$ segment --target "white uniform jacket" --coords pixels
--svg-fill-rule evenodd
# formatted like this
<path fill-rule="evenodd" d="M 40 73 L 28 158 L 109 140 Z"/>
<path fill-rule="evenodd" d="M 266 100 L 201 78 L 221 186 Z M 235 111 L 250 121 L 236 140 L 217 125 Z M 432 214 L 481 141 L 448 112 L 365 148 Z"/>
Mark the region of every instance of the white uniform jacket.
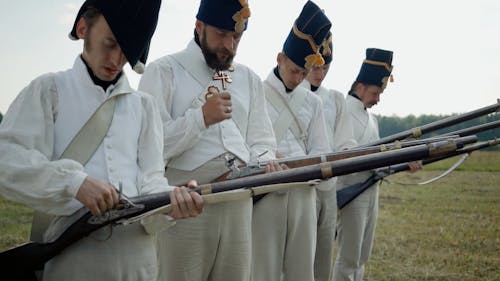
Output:
<path fill-rule="evenodd" d="M 308 90 L 302 87 L 296 87 L 292 92 L 287 93 L 282 81 L 272 71 L 264 82 L 265 86 L 271 88 L 265 91 L 267 95 L 269 91 L 278 91 L 281 96 L 286 100 L 290 100 L 296 95 L 307 95 L 303 103 L 295 114 L 298 120 L 306 131 L 306 138 L 305 143 L 306 151 L 303 150 L 299 142 L 290 129 L 287 130 L 282 140 L 279 141 L 277 151 L 283 154 L 287 157 L 291 157 L 309 155 L 317 155 L 331 152 L 331 150 L 326 132 L 326 128 L 323 111 L 323 106 L 320 98 Z M 270 118 L 274 122 L 279 116 L 279 112 L 268 102 L 268 110 Z"/>
<path fill-rule="evenodd" d="M 144 194 L 171 190 L 163 174 L 163 160 L 159 154 L 163 145 L 161 136 L 162 132 L 160 115 L 152 97 L 132 89 L 124 75 L 105 92 L 93 83 L 82 60 L 79 56 L 75 62 L 73 68 L 66 71 L 42 75 L 33 81 L 25 88 L 11 105 L 0 126 L 0 194 L 8 199 L 26 204 L 37 210 L 54 215 L 70 215 L 83 206 L 75 198 L 80 186 L 87 176 L 118 186 L 122 182 L 123 192 L 128 198 Z M 95 153 L 84 167 L 77 162 L 69 159 L 59 159 L 65 148 L 87 120 L 106 99 L 119 93 L 127 93 L 117 98 L 116 106 L 110 129 Z"/>
<path fill-rule="evenodd" d="M 165 138 L 164 158 L 167 166 L 180 170 L 191 171 L 227 151 L 235 155 L 246 164 L 257 155 L 267 152 L 262 159 L 272 159 L 276 148 L 276 144 L 267 112 L 265 99 L 261 80 L 255 73 L 245 66 L 233 63 L 234 71 L 225 71 L 232 79 L 232 83 L 226 83 L 227 87 L 226 91 L 230 93 L 233 111 L 233 118 L 206 127 L 201 106 L 205 103 L 205 95 L 209 86 L 216 86 L 223 92 L 221 82 L 212 79 L 216 71 L 208 67 L 199 46 L 192 40 L 184 50 L 178 53 L 161 58 L 149 64 L 141 79 L 139 89 L 146 91 L 156 97 L 159 104 L 164 126 Z"/>
<path fill-rule="evenodd" d="M 380 139 L 377 119 L 365 109 L 363 103 L 358 99 L 350 95 L 349 94 L 346 98 L 347 111 L 351 114 L 351 118 L 353 123 L 353 131 L 354 137 L 358 144 L 361 145 Z M 339 178 L 338 183 L 339 188 L 343 188 L 356 183 L 364 181 L 371 175 L 371 171 L 365 171 L 347 175 Z"/>
<path fill-rule="evenodd" d="M 355 147 L 357 145 L 355 139 L 354 141 L 351 117 L 346 109 L 346 101 L 344 96 L 341 92 L 331 89 L 329 90 L 321 85 L 314 93 L 320 97 L 323 103 L 324 114 L 327 132 L 329 139 L 330 147 L 335 151 L 340 151 L 346 149 Z M 304 80 L 301 85 L 307 89 L 310 89 L 310 81 Z"/>

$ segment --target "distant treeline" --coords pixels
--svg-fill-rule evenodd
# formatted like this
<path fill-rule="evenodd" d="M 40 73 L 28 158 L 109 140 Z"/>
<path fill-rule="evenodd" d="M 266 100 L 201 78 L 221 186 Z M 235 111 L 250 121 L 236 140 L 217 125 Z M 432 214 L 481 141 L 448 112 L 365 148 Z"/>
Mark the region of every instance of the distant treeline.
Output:
<path fill-rule="evenodd" d="M 423 115 L 417 116 L 411 115 L 404 117 L 390 116 L 392 117 L 377 115 L 379 126 L 380 136 L 385 137 L 403 131 L 430 123 L 439 120 L 449 117 L 450 115 Z M 491 114 L 474 119 L 424 135 L 424 137 L 429 137 L 474 126 L 500 120 L 500 114 Z M 477 135 L 480 141 L 490 140 L 496 138 L 500 138 L 500 128 L 486 131 L 478 134 Z M 495 147 L 496 150 L 500 149 L 499 147 Z"/>

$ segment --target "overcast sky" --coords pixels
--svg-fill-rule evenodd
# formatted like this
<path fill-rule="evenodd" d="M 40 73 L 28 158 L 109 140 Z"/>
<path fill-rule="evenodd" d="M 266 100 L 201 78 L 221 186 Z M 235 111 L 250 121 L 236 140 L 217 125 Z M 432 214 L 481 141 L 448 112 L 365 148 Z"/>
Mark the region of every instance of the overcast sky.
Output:
<path fill-rule="evenodd" d="M 381 103 L 372 109 L 376 114 L 405 116 L 411 114 L 445 114 L 465 112 L 495 103 L 500 96 L 498 88 L 500 77 L 500 0 L 424 0 L 418 1 L 384 0 L 316 0 L 333 23 L 333 65 L 324 85 L 341 91 L 345 93 L 356 77 L 367 48 L 375 47 L 394 51 L 393 72 L 395 83 L 390 83 L 381 98 Z M 0 47 L 1 60 L 0 81 L 3 89 L 0 98 L 0 112 L 5 113 L 10 104 L 24 86 L 43 73 L 63 70 L 71 67 L 75 58 L 82 51 L 82 42 L 70 41 L 67 36 L 77 11 L 83 2 L 74 0 L 44 0 L 2 1 L 0 3 L 0 33 L 2 40 Z M 241 41 L 235 61 L 249 65 L 262 78 L 266 77 L 276 63 L 276 57 L 295 19 L 306 0 L 249 0 L 252 13 L 248 28 Z M 149 61 L 184 48 L 192 36 L 199 0 L 163 0 L 158 27 L 153 40 L 149 57 Z M 132 86 L 136 87 L 140 78 L 127 65 L 126 70 Z"/>

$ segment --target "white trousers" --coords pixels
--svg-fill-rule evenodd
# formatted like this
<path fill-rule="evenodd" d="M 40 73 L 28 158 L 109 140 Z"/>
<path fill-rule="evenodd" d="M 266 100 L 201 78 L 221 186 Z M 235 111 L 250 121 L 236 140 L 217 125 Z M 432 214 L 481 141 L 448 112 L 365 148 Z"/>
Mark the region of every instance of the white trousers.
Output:
<path fill-rule="evenodd" d="M 252 259 L 253 265 L 252 275 L 254 281 L 314 281 L 314 254 L 316 247 L 316 236 L 315 187 L 305 187 L 303 188 L 292 188 L 288 191 L 270 193 L 254 205 L 252 226 L 253 240 L 253 255 Z"/>
<path fill-rule="evenodd" d="M 61 253 L 48 262 L 45 266 L 43 281 L 73 281 L 104 280 L 129 281 L 145 280 L 150 281 L 156 280 L 158 270 L 154 239 L 154 236 L 146 234 L 141 224 L 136 223 L 126 226 L 108 227 L 102 228 L 94 232 L 89 236 L 78 241 L 67 248 Z"/>
<path fill-rule="evenodd" d="M 202 214 L 195 218 L 191 219 L 178 220 L 175 224 L 157 236 L 158 257 L 160 264 L 159 280 L 174 281 L 203 281 L 207 280 L 220 281 L 224 280 L 239 281 L 248 281 L 250 277 L 251 249 L 251 229 L 252 207 L 251 199 L 227 202 L 205 206 Z M 166 174 L 170 183 L 175 185 L 185 183 L 194 178 L 200 184 L 207 183 L 224 173 L 227 169 L 223 158 L 219 157 L 205 164 L 196 170 L 187 172 L 169 168 Z"/>
<path fill-rule="evenodd" d="M 337 215 L 337 199 L 335 185 L 335 179 L 330 179 L 332 180 L 322 182 L 321 184 L 328 185 L 330 188 L 326 190 L 316 189 L 317 197 L 316 195 L 317 227 L 317 236 L 316 249 L 314 263 L 314 273 L 315 281 L 331 281 L 333 277 L 333 252 L 335 240 L 335 236 Z"/>
<path fill-rule="evenodd" d="M 337 237 L 339 249 L 334 268 L 334 280 L 339 281 L 361 281 L 363 278 L 365 265 L 368 260 L 371 253 L 375 231 L 375 227 L 378 214 L 378 183 L 365 191 L 342 209 L 338 211 L 337 230 Z"/>

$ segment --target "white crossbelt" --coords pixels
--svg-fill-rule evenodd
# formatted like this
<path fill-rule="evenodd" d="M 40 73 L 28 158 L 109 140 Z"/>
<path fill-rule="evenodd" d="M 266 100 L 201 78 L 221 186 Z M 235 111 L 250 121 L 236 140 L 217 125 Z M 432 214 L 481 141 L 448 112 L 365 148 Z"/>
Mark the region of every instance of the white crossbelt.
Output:
<path fill-rule="evenodd" d="M 112 122 L 116 104 L 117 97 L 124 94 L 119 94 L 109 98 L 99 106 L 93 114 L 74 137 L 64 151 L 60 158 L 63 159 L 71 159 L 76 161 L 84 166 L 93 155 L 106 135 Z M 43 212 L 35 211 L 33 217 L 32 225 L 31 229 L 30 240 L 36 242 L 43 242 L 43 236 L 48 227 L 55 216 L 44 213 Z"/>
<path fill-rule="evenodd" d="M 302 126 L 295 114 L 304 103 L 306 96 L 305 94 L 301 95 L 294 95 L 288 103 L 275 88 L 267 81 L 265 81 L 264 86 L 267 99 L 276 110 L 280 116 L 273 122 L 273 127 L 277 143 L 281 141 L 289 128 L 290 130 L 305 153 L 307 154 L 306 137 L 307 139 L 306 131 Z"/>

